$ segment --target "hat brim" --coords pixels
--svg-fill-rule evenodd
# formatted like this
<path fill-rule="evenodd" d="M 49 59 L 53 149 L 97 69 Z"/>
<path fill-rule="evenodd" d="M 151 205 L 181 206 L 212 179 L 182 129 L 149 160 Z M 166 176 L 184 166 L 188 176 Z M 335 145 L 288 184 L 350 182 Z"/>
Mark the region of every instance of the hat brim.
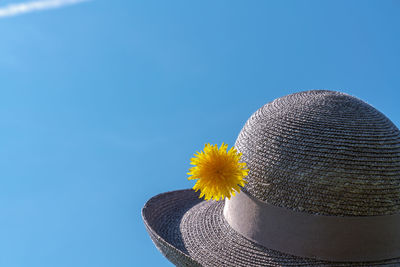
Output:
<path fill-rule="evenodd" d="M 224 201 L 203 201 L 196 192 L 191 189 L 187 189 L 160 194 L 150 199 L 145 205 L 142 211 L 143 219 L 150 236 L 156 246 L 164 255 L 168 259 L 177 266 L 229 266 L 236 267 L 241 266 L 245 267 L 268 266 L 399 266 L 400 258 L 374 262 L 330 262 L 293 256 L 269 249 L 259 245 L 245 238 L 233 230 L 226 221 L 223 214 Z"/>

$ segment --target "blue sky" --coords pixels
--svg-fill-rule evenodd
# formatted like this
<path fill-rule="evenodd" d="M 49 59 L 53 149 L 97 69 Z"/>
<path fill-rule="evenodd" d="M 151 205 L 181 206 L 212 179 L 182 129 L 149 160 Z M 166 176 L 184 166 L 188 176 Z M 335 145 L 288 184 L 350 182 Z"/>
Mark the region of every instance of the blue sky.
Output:
<path fill-rule="evenodd" d="M 232 146 L 246 119 L 262 105 L 280 96 L 309 89 L 326 89 L 343 91 L 361 98 L 380 110 L 399 126 L 400 68 L 400 1 L 260 1 L 120 1 L 93 0 L 49 9 L 0 18 L 0 266 L 16 267 L 93 266 L 172 266 L 153 246 L 141 220 L 140 209 L 149 198 L 159 193 L 194 186 L 187 178 L 190 157 L 206 143 L 227 143 Z M 0 0 L 0 9 L 21 2 Z"/>

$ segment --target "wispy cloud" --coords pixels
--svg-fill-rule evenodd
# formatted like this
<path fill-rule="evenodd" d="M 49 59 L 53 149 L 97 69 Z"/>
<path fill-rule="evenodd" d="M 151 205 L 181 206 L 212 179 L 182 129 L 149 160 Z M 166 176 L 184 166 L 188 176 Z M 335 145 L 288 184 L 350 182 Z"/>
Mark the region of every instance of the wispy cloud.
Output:
<path fill-rule="evenodd" d="M 82 2 L 91 1 L 89 0 L 42 0 L 40 1 L 25 2 L 21 3 L 13 4 L 7 5 L 9 6 L 0 7 L 0 18 L 14 16 L 30 12 L 48 9 L 58 8 L 67 5 L 77 4 Z"/>

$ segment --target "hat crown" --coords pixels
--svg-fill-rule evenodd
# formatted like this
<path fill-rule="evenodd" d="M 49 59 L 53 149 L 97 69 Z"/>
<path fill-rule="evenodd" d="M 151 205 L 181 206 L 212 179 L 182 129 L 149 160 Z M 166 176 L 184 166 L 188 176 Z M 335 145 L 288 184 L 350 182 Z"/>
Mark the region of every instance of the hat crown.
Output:
<path fill-rule="evenodd" d="M 400 131 L 385 115 L 361 100 L 343 93 L 323 90 L 316 90 L 297 93 L 279 98 L 263 106 L 250 117 L 241 131 L 235 145 L 250 170 L 245 188 L 248 193 L 261 200 L 280 207 L 317 214 L 347 216 L 385 215 L 399 213 L 400 209 Z"/>

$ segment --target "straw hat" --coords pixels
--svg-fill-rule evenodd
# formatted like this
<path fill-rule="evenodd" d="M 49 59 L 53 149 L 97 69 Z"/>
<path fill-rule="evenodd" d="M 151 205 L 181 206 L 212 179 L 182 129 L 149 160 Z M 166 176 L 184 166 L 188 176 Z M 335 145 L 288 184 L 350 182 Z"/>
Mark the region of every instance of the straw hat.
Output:
<path fill-rule="evenodd" d="M 151 198 L 145 205 L 142 211 L 143 220 L 151 238 L 159 250 L 176 266 L 385 266 L 400 266 L 400 131 L 387 117 L 365 102 L 344 93 L 318 90 L 297 93 L 277 99 L 263 106 L 252 115 L 241 130 L 235 145 L 236 149 L 243 154 L 242 159 L 250 171 L 246 178 L 247 182 L 241 193 L 224 201 L 205 201 L 199 198 L 199 194 L 190 189 L 164 193 Z"/>

